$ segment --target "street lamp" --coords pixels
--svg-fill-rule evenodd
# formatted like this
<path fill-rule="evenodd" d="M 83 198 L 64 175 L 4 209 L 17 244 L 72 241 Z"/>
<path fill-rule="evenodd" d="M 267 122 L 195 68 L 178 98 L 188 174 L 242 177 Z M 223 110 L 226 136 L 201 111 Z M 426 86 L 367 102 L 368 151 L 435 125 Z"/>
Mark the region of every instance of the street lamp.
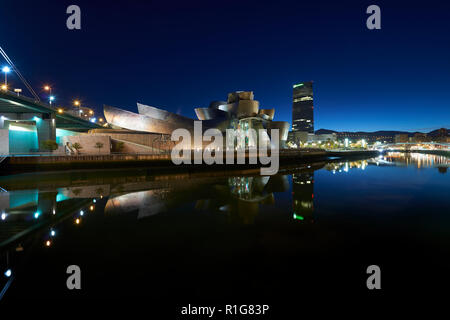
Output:
<path fill-rule="evenodd" d="M 2 69 L 2 72 L 6 73 L 5 74 L 5 85 L 7 88 L 7 75 L 10 71 L 10 68 L 8 66 L 4 66 Z"/>
<path fill-rule="evenodd" d="M 78 107 L 78 116 L 82 117 L 81 116 L 81 112 L 82 113 L 80 102 L 79 100 L 75 100 L 74 103 L 75 106 Z"/>
<path fill-rule="evenodd" d="M 54 101 L 54 97 L 52 95 L 52 89 L 49 85 L 45 85 L 44 88 L 44 90 L 49 92 L 49 103 L 51 106 L 53 99 Z"/>

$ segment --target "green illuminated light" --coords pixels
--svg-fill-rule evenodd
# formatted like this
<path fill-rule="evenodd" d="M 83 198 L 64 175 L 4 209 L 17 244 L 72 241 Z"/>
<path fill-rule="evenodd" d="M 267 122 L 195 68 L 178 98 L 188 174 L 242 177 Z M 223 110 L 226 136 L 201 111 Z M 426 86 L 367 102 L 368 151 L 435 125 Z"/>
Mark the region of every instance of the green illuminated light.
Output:
<path fill-rule="evenodd" d="M 304 217 L 299 215 L 296 215 L 294 212 L 293 217 L 295 219 L 300 220 L 304 220 Z"/>
<path fill-rule="evenodd" d="M 302 83 L 298 84 L 293 85 L 293 88 L 295 88 L 305 85 Z"/>

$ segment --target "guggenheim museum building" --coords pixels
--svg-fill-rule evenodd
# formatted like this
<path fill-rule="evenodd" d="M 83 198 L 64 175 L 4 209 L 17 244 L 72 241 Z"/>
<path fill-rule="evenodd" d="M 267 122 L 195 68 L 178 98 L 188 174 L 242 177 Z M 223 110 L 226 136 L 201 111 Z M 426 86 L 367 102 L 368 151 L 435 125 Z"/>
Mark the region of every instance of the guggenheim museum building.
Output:
<path fill-rule="evenodd" d="M 170 136 L 175 129 L 182 128 L 187 129 L 193 137 L 194 127 L 194 121 L 201 121 L 203 131 L 213 128 L 217 129 L 224 133 L 226 129 L 239 129 L 244 132 L 250 129 L 254 129 L 258 133 L 261 128 L 270 136 L 271 129 L 279 129 L 280 148 L 284 147 L 287 139 L 290 126 L 288 122 L 280 121 L 273 121 L 275 110 L 267 108 L 260 108 L 259 101 L 255 100 L 253 91 L 236 91 L 228 94 L 227 101 L 212 101 L 207 108 L 196 108 L 195 112 L 198 119 L 194 119 L 180 115 L 158 108 L 138 103 L 138 114 L 115 107 L 104 105 L 104 116 L 107 121 L 114 130 L 127 130 L 166 135 Z"/>

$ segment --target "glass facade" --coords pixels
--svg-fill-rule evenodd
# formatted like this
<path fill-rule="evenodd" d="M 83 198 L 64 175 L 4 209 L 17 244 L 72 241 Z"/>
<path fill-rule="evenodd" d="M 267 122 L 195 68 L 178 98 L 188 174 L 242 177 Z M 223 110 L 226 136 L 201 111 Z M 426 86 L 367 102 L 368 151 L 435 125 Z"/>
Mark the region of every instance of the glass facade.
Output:
<path fill-rule="evenodd" d="M 293 103 L 292 126 L 292 131 L 301 131 L 310 133 L 314 133 L 313 100 L 313 94 L 312 81 L 306 82 L 293 85 Z"/>

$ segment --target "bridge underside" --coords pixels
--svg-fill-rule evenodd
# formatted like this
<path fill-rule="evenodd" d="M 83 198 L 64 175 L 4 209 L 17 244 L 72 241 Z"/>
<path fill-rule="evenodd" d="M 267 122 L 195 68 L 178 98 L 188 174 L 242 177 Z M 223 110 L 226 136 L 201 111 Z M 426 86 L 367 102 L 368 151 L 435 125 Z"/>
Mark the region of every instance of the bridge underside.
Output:
<path fill-rule="evenodd" d="M 35 152 L 41 150 L 42 141 L 50 140 L 57 141 L 57 135 L 58 129 L 63 130 L 59 132 L 79 131 L 77 132 L 88 131 L 89 129 L 102 128 L 98 125 L 72 115 L 63 113 L 58 113 L 57 109 L 43 103 L 35 101 L 29 98 L 13 94 L 9 92 L 0 91 L 0 154 L 21 153 Z"/>

